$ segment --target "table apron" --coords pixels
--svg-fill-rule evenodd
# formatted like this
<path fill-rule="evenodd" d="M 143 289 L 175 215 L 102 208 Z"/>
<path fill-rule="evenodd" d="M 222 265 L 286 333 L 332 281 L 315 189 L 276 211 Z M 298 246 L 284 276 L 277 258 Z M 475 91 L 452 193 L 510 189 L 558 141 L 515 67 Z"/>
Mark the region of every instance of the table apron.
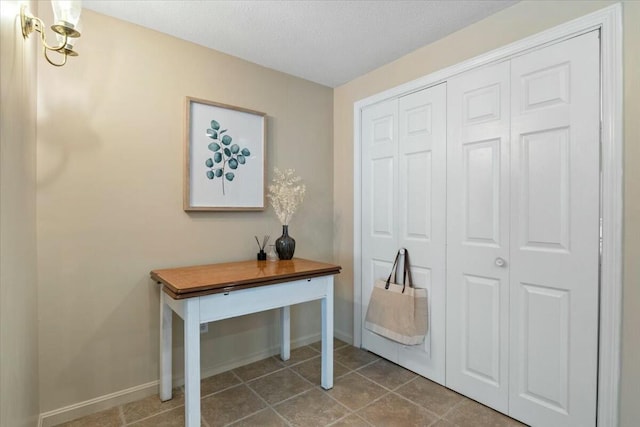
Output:
<path fill-rule="evenodd" d="M 327 296 L 329 287 L 332 283 L 332 277 L 321 277 L 259 287 L 233 291 L 226 294 L 214 294 L 200 297 L 200 322 L 209 322 L 243 315 L 273 309 L 323 298 Z"/>
<path fill-rule="evenodd" d="M 199 301 L 200 323 L 205 323 L 239 316 L 325 298 L 328 294 L 333 283 L 332 275 L 312 278 L 239 290 L 233 290 L 227 293 L 219 293 L 196 297 Z M 184 319 L 186 299 L 176 300 L 165 294 L 164 302 L 177 314 Z"/>

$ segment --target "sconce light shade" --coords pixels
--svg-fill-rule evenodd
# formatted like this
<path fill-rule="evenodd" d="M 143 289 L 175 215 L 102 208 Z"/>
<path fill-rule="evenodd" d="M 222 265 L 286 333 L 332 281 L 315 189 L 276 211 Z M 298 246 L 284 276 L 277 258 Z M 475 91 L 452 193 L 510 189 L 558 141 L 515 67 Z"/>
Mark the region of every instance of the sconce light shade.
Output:
<path fill-rule="evenodd" d="M 77 26 L 80 18 L 81 10 L 81 1 L 75 0 L 51 0 L 55 23 L 51 28 L 58 34 L 66 35 L 69 37 L 78 37 L 81 35 L 77 30 Z"/>
<path fill-rule="evenodd" d="M 66 62 L 68 56 L 75 56 L 79 55 L 73 49 L 73 40 L 81 36 L 78 27 L 81 11 L 81 0 L 63 0 L 61 1 L 51 0 L 55 23 L 51 28 L 56 34 L 59 44 L 56 46 L 51 46 L 47 44 L 45 30 L 45 25 L 41 19 L 32 15 L 25 4 L 21 7 L 21 13 L 22 34 L 26 38 L 34 31 L 39 32 L 43 46 L 43 53 L 47 61 L 54 66 L 63 66 Z M 53 62 L 48 55 L 49 51 L 57 52 L 63 56 L 63 61 L 60 63 Z"/>

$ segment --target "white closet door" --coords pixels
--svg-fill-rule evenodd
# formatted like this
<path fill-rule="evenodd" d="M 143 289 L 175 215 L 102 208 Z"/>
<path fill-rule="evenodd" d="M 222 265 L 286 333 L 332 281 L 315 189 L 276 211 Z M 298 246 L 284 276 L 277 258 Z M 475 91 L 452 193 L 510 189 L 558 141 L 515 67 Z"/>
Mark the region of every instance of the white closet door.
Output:
<path fill-rule="evenodd" d="M 393 341 L 384 338 L 364 328 L 364 320 L 375 280 L 385 277 L 389 274 L 398 246 L 397 206 L 398 202 L 397 187 L 398 180 L 397 153 L 398 149 L 397 100 L 393 99 L 367 108 L 362 113 L 362 277 L 362 313 L 363 317 L 362 340 L 362 347 L 378 354 L 396 363 L 398 362 L 398 345 Z"/>
<path fill-rule="evenodd" d="M 444 384 L 445 378 L 445 298 L 446 190 L 444 183 L 446 179 L 446 83 L 399 98 L 399 246 L 406 248 L 410 255 L 412 276 L 416 287 L 427 289 L 428 303 L 427 335 L 423 344 L 411 346 L 399 345 L 399 364 L 432 380 Z"/>
<path fill-rule="evenodd" d="M 599 44 L 597 31 L 512 59 L 512 110 L 511 257 L 509 269 L 511 274 L 510 347 L 510 415 L 534 426 L 594 426 L 596 417 L 598 323 L 599 179 Z"/>
<path fill-rule="evenodd" d="M 465 73 L 448 81 L 447 88 L 448 149 L 447 170 L 447 289 L 446 305 L 447 337 L 446 383 L 448 387 L 503 412 L 508 410 L 508 362 L 509 271 L 500 260 L 508 260 L 509 252 L 509 63 L 505 62 Z"/>
<path fill-rule="evenodd" d="M 362 327 L 362 347 L 440 383 L 444 383 L 445 373 L 445 295 L 446 189 L 443 184 L 446 179 L 446 83 L 399 98 L 381 103 L 362 110 L 362 300 L 363 325 L 374 281 L 388 276 L 397 249 L 404 246 L 409 251 L 414 285 L 427 289 L 428 303 L 427 335 L 422 345 L 404 346 L 375 334 Z"/>

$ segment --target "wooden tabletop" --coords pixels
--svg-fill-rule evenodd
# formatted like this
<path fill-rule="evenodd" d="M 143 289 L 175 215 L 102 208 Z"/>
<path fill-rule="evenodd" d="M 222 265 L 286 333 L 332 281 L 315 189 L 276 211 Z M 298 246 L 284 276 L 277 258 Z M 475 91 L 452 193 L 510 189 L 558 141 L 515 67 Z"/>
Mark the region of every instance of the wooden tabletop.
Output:
<path fill-rule="evenodd" d="M 162 284 L 165 292 L 176 299 L 180 299 L 247 288 L 328 275 L 339 274 L 341 266 L 302 259 L 295 258 L 291 260 L 279 261 L 245 261 L 156 270 L 150 271 L 151 278 Z"/>

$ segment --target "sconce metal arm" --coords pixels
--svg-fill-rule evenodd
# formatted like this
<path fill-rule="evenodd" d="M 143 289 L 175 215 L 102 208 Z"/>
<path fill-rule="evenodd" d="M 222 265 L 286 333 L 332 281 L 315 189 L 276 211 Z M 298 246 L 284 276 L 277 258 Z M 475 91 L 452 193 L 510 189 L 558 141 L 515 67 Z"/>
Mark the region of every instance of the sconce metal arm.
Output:
<path fill-rule="evenodd" d="M 45 25 L 41 19 L 30 14 L 25 4 L 21 8 L 21 15 L 22 33 L 24 38 L 28 38 L 31 33 L 36 32 L 40 33 L 45 59 L 53 66 L 60 67 L 66 64 L 67 56 L 77 56 L 77 53 L 72 50 L 67 48 L 68 39 L 71 32 L 55 30 L 56 32 L 64 37 L 64 38 L 59 46 L 51 46 L 46 42 Z M 55 51 L 63 55 L 63 63 L 56 63 L 51 60 L 48 55 L 48 51 Z M 80 35 L 77 31 L 72 30 L 79 36 Z"/>

